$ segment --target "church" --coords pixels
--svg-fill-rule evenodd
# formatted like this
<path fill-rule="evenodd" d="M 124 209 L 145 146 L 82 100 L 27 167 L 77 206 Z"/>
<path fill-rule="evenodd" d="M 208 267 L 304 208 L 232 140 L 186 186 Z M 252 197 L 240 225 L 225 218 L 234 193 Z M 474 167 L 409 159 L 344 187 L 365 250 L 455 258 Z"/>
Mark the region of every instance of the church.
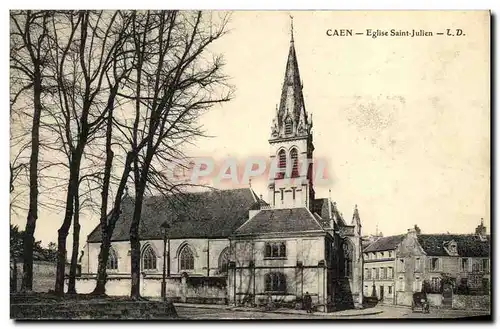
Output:
<path fill-rule="evenodd" d="M 143 296 L 160 296 L 164 262 L 166 270 L 166 297 L 183 302 L 224 303 L 238 305 L 263 305 L 271 301 L 296 308 L 306 293 L 310 295 L 316 310 L 325 312 L 338 309 L 358 307 L 362 304 L 362 268 L 361 221 L 356 205 L 350 223 L 340 213 L 335 202 L 327 198 L 316 198 L 313 182 L 312 162 L 314 148 L 311 116 L 306 111 L 292 29 L 289 49 L 281 95 L 271 127 L 269 142 L 271 159 L 281 170 L 269 181 L 266 202 L 250 188 L 190 193 L 177 197 L 153 196 L 144 201 L 140 230 L 141 244 L 141 292 Z M 133 212 L 134 199 L 125 196 L 121 213 L 112 237 L 106 292 L 110 295 L 128 295 L 130 291 L 130 246 L 128 234 Z M 98 226 L 88 237 L 82 264 L 82 275 L 77 282 L 78 293 L 90 292 L 94 288 L 101 238 Z M 306 170 L 299 170 L 299 163 L 308 163 Z"/>

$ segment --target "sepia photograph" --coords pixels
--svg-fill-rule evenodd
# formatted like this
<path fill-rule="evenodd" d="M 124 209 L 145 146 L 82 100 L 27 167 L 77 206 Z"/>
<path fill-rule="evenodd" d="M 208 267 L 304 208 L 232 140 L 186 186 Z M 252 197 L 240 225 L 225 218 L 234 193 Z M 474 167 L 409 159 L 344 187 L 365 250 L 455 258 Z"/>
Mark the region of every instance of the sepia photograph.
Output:
<path fill-rule="evenodd" d="M 398 11 L 286 10 L 263 11 L 183 10 L 9 10 L 10 177 L 10 318 L 14 320 L 367 320 L 492 320 L 491 103 L 491 12 L 487 10 L 402 10 Z"/>

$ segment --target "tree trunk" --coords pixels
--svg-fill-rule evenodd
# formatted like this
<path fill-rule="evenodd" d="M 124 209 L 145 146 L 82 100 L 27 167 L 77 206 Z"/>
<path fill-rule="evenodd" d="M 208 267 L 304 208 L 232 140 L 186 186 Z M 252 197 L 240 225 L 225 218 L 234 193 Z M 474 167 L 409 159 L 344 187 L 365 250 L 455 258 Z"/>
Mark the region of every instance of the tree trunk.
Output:
<path fill-rule="evenodd" d="M 100 220 L 102 240 L 98 260 L 97 281 L 93 294 L 98 295 L 104 295 L 107 276 L 106 272 L 112 235 L 115 227 L 115 224 L 121 212 L 121 208 L 122 196 L 125 189 L 129 174 L 131 170 L 131 165 L 133 157 L 131 152 L 129 153 L 126 159 L 124 171 L 117 192 L 111 217 L 108 221 L 108 214 L 101 209 L 101 218 Z M 105 194 L 107 200 L 108 189 L 103 190 L 103 199 Z"/>
<path fill-rule="evenodd" d="M 75 210 L 74 214 L 73 231 L 73 241 L 72 252 L 68 285 L 68 289 L 67 294 L 76 294 L 76 288 L 75 286 L 76 282 L 77 266 L 78 262 L 79 242 L 80 231 L 79 216 L 79 209 L 80 205 L 79 200 L 79 191 L 77 190 L 75 197 L 74 203 Z"/>
<path fill-rule="evenodd" d="M 17 276 L 17 257 L 11 257 L 13 264 L 13 269 L 11 279 L 11 287 L 10 291 L 13 292 L 17 292 L 17 287 L 18 283 Z"/>
<path fill-rule="evenodd" d="M 64 220 L 62 225 L 58 231 L 58 239 L 57 262 L 56 272 L 55 293 L 60 296 L 64 294 L 64 285 L 66 261 L 66 246 L 67 238 L 73 217 L 74 207 L 74 200 L 78 187 L 80 163 L 83 150 L 77 149 L 72 155 L 72 161 L 70 169 L 70 175 L 66 203 L 66 210 Z"/>
<path fill-rule="evenodd" d="M 33 279 L 33 258 L 34 236 L 38 212 L 38 174 L 39 148 L 40 142 L 39 137 L 40 121 L 42 108 L 41 97 L 41 86 L 42 80 L 39 63 L 35 62 L 34 69 L 34 111 L 33 116 L 31 140 L 30 171 L 29 175 L 30 185 L 29 207 L 23 242 L 23 266 L 22 291 L 32 291 Z"/>
<path fill-rule="evenodd" d="M 114 98 L 110 98 L 108 102 L 109 110 L 106 125 L 106 156 L 104 172 L 103 185 L 101 195 L 100 226 L 101 232 L 101 243 L 100 252 L 98 258 L 98 266 L 96 286 L 92 294 L 101 295 L 105 295 L 105 286 L 107 277 L 106 272 L 109 253 L 110 243 L 112 232 L 108 235 L 108 207 L 109 187 L 113 160 L 114 154 L 111 147 L 112 139 L 113 102 Z M 121 195 L 122 191 L 118 191 L 118 195 Z M 112 216 L 114 216 L 116 212 L 112 211 Z M 114 88 L 116 94 L 116 87 L 115 89 Z"/>
<path fill-rule="evenodd" d="M 144 189 L 141 185 L 136 193 L 134 212 L 130 230 L 131 258 L 131 299 L 140 299 L 140 246 L 139 227 L 141 214 L 142 210 L 142 206 L 144 195 Z"/>

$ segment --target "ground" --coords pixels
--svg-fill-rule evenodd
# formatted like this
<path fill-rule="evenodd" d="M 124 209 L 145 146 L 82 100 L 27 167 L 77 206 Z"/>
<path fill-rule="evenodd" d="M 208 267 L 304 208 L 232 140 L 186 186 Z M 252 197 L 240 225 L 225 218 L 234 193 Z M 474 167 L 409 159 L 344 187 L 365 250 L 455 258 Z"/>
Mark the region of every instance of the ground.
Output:
<path fill-rule="evenodd" d="M 410 308 L 381 305 L 359 309 L 355 309 L 326 313 L 317 312 L 309 315 L 303 310 L 281 309 L 268 310 L 244 307 L 235 307 L 223 305 L 201 304 L 188 304 L 165 302 L 160 299 L 133 301 L 126 297 L 105 297 L 99 298 L 89 295 L 68 295 L 60 297 L 45 293 L 11 294 L 11 318 L 22 319 L 161 319 L 190 319 L 194 320 L 233 319 L 283 319 L 308 319 L 313 320 L 344 319 L 388 319 L 457 318 L 485 316 L 489 314 L 483 311 L 431 309 L 429 315 L 418 312 L 412 312 Z"/>
<path fill-rule="evenodd" d="M 388 318 L 395 319 L 442 318 L 456 318 L 480 316 L 485 315 L 485 312 L 476 311 L 454 310 L 443 310 L 431 309 L 430 314 L 424 314 L 416 312 L 412 312 L 411 309 L 402 307 L 377 306 L 370 310 L 367 315 L 344 315 L 340 316 L 336 313 L 332 313 L 327 315 L 319 314 L 291 314 L 263 312 L 234 310 L 223 308 L 206 308 L 201 306 L 197 307 L 187 306 L 180 304 L 175 304 L 177 313 L 181 318 L 198 320 L 209 319 L 282 319 L 282 320 L 293 319 L 380 319 Z"/>

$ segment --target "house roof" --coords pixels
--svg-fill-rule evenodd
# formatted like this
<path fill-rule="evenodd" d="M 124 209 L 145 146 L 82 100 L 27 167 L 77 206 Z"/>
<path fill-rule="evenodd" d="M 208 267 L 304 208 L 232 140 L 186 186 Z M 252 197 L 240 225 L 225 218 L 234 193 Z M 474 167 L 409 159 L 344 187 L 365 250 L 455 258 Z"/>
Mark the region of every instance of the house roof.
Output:
<path fill-rule="evenodd" d="M 367 246 L 364 250 L 364 252 L 373 252 L 380 251 L 393 250 L 397 248 L 398 244 L 402 241 L 405 236 L 406 235 L 397 235 L 393 236 L 381 237 L 376 240 Z"/>
<path fill-rule="evenodd" d="M 249 235 L 267 233 L 282 233 L 293 232 L 316 231 L 324 231 L 321 225 L 307 208 L 292 208 L 288 209 L 276 209 L 262 210 L 252 218 L 236 230 L 235 235 Z"/>
<path fill-rule="evenodd" d="M 489 257 L 490 253 L 490 236 L 486 236 L 485 242 L 477 235 L 469 234 L 419 234 L 417 237 L 419 243 L 428 256 L 447 256 L 449 255 L 444 248 L 444 244 L 453 240 L 457 243 L 458 256 L 467 257 Z"/>
<path fill-rule="evenodd" d="M 227 237 L 245 222 L 248 218 L 248 210 L 257 209 L 266 202 L 259 199 L 250 188 L 228 190 L 214 190 L 206 192 L 180 194 L 169 196 L 154 196 L 148 197 L 144 200 L 139 231 L 140 239 L 162 239 L 161 224 L 167 221 L 171 226 L 168 234 L 169 238 L 191 238 L 202 237 L 206 238 Z M 126 197 L 122 203 L 122 212 L 116 224 L 112 237 L 112 241 L 121 241 L 129 239 L 129 233 L 134 207 L 134 199 Z M 101 242 L 101 236 L 98 225 L 88 237 L 88 242 Z"/>

